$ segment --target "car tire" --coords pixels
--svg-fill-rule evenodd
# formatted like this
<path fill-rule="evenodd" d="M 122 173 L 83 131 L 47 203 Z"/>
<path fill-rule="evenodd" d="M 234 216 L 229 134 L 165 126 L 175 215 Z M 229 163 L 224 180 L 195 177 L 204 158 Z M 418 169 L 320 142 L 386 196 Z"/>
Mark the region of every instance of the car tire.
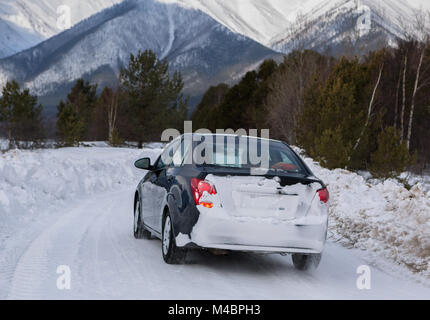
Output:
<path fill-rule="evenodd" d="M 134 236 L 137 239 L 149 239 L 153 238 L 151 232 L 147 230 L 144 226 L 144 224 L 141 218 L 140 210 L 141 206 L 140 201 L 138 200 L 135 205 L 134 216 L 134 224 L 133 228 Z"/>
<path fill-rule="evenodd" d="M 163 223 L 162 238 L 162 253 L 164 261 L 168 264 L 181 264 L 185 262 L 187 251 L 186 249 L 177 247 L 173 231 L 170 215 L 168 213 L 165 218 Z"/>
<path fill-rule="evenodd" d="M 292 254 L 292 260 L 295 268 L 302 271 L 312 270 L 317 268 L 321 260 L 322 255 L 320 254 Z"/>

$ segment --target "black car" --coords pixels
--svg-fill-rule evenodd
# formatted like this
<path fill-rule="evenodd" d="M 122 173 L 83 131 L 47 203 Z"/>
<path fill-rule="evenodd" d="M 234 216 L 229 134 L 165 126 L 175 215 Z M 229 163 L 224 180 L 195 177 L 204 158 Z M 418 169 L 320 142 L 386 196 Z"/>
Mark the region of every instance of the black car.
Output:
<path fill-rule="evenodd" d="M 183 262 L 188 251 L 192 249 L 204 249 L 220 252 L 239 251 L 269 253 L 291 253 L 295 267 L 304 270 L 319 264 L 326 239 L 329 195 L 325 184 L 316 177 L 296 153 L 286 144 L 280 141 L 252 137 L 229 135 L 192 134 L 179 136 L 167 146 L 153 165 L 148 157 L 135 162 L 135 167 L 149 171 L 139 184 L 134 197 L 134 237 L 148 239 L 155 236 L 162 240 L 162 254 L 166 263 L 173 264 Z M 267 160 L 264 165 L 250 161 L 253 151 L 262 158 L 265 153 Z"/>

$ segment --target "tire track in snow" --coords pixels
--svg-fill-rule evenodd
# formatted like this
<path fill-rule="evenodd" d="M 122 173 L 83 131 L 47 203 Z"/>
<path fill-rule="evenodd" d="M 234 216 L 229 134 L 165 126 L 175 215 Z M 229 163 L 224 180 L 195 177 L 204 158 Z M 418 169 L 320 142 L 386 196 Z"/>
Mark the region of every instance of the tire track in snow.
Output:
<path fill-rule="evenodd" d="M 17 263 L 14 271 L 10 289 L 7 299 L 34 299 L 47 298 L 56 299 L 60 297 L 67 298 L 73 298 L 74 292 L 58 290 L 56 286 L 56 280 L 59 275 L 56 272 L 58 265 L 67 265 L 71 267 L 72 275 L 72 286 L 80 281 L 75 278 L 75 266 L 80 266 L 79 255 L 79 250 L 81 246 L 81 241 L 98 216 L 92 205 L 97 202 L 99 196 L 84 200 L 80 204 L 58 219 L 38 236 L 25 251 Z M 106 196 L 102 195 L 103 200 L 106 202 Z"/>
<path fill-rule="evenodd" d="M 132 234 L 132 208 L 133 189 L 104 193 L 81 201 L 78 206 L 71 207 L 69 212 L 62 216 L 33 241 L 17 264 L 8 298 L 32 299 L 39 298 L 62 299 L 197 299 L 280 299 L 377 298 L 430 298 L 430 291 L 410 282 L 393 281 L 393 278 L 376 269 L 372 269 L 372 291 L 358 291 L 355 285 L 357 265 L 364 264 L 363 260 L 356 257 L 352 251 L 332 243 L 328 243 L 320 268 L 313 273 L 302 273 L 294 269 L 289 258 L 272 255 L 266 256 L 238 253 L 223 257 L 214 256 L 207 252 L 192 252 L 186 265 L 166 265 L 161 257 L 161 241 L 135 240 Z M 72 270 L 72 290 L 60 292 L 56 287 L 56 267 L 60 264 L 69 264 Z"/>
<path fill-rule="evenodd" d="M 16 265 L 15 270 L 13 274 L 10 291 L 6 299 L 34 299 L 36 294 L 47 277 L 48 273 L 48 255 L 47 251 L 50 249 L 51 243 L 51 228 L 40 235 L 34 240 L 21 257 Z"/>
<path fill-rule="evenodd" d="M 100 215 L 97 211 L 94 213 L 96 217 L 93 221 L 93 223 L 88 225 L 78 244 L 79 248 L 78 253 L 79 257 L 78 276 L 78 289 L 83 294 L 88 295 L 86 284 L 93 283 L 96 289 L 94 293 L 98 295 L 103 295 L 107 290 L 104 285 L 104 282 L 101 276 L 101 260 L 99 251 L 100 243 L 100 236 L 103 231 L 101 225 L 103 221 L 106 217 L 106 213 L 111 211 L 114 201 L 114 197 L 110 197 L 108 202 L 103 202 L 103 211 Z M 89 272 L 92 277 L 86 277 Z"/>

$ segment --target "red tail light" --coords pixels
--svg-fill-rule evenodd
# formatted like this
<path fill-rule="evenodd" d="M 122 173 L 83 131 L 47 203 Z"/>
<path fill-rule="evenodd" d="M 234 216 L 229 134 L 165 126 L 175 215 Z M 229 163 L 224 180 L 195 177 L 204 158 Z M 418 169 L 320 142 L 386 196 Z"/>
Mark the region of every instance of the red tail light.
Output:
<path fill-rule="evenodd" d="M 213 207 L 213 203 L 209 202 L 201 202 L 200 200 L 203 195 L 205 191 L 212 195 L 216 195 L 217 193 L 215 187 L 209 182 L 200 179 L 194 178 L 192 179 L 191 180 L 191 187 L 193 195 L 194 200 L 196 205 L 201 205 L 207 208 L 211 208 Z"/>
<path fill-rule="evenodd" d="M 326 188 L 318 190 L 318 192 L 320 199 L 321 202 L 326 203 L 329 201 L 329 193 L 327 189 L 328 188 Z"/>

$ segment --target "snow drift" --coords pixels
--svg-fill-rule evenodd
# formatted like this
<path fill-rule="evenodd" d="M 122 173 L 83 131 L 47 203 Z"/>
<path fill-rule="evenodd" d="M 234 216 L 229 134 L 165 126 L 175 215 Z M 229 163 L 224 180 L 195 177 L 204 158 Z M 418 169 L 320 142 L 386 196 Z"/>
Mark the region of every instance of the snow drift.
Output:
<path fill-rule="evenodd" d="M 98 148 L 63 148 L 65 149 L 49 150 L 26 151 L 14 150 L 6 153 L 0 157 L 0 233 L 4 235 L 10 232 L 12 225 L 18 225 L 38 218 L 42 213 L 46 213 L 50 207 L 58 206 L 68 201 L 105 191 L 122 189 L 126 186 L 131 186 L 137 183 L 143 175 L 142 171 L 134 168 L 133 163 L 142 154 L 142 150 L 132 149 Z M 145 155 L 153 158 L 159 153 L 159 149 L 145 149 Z"/>
<path fill-rule="evenodd" d="M 322 168 L 310 158 L 304 159 L 314 173 L 327 184 L 331 196 L 329 226 L 331 237 L 345 245 L 373 252 L 374 256 L 382 256 L 425 276 L 430 277 L 430 191 L 426 191 L 429 187 L 418 181 L 409 191 L 399 183 L 393 180 L 369 183 L 362 176 L 342 169 L 330 170 Z"/>

